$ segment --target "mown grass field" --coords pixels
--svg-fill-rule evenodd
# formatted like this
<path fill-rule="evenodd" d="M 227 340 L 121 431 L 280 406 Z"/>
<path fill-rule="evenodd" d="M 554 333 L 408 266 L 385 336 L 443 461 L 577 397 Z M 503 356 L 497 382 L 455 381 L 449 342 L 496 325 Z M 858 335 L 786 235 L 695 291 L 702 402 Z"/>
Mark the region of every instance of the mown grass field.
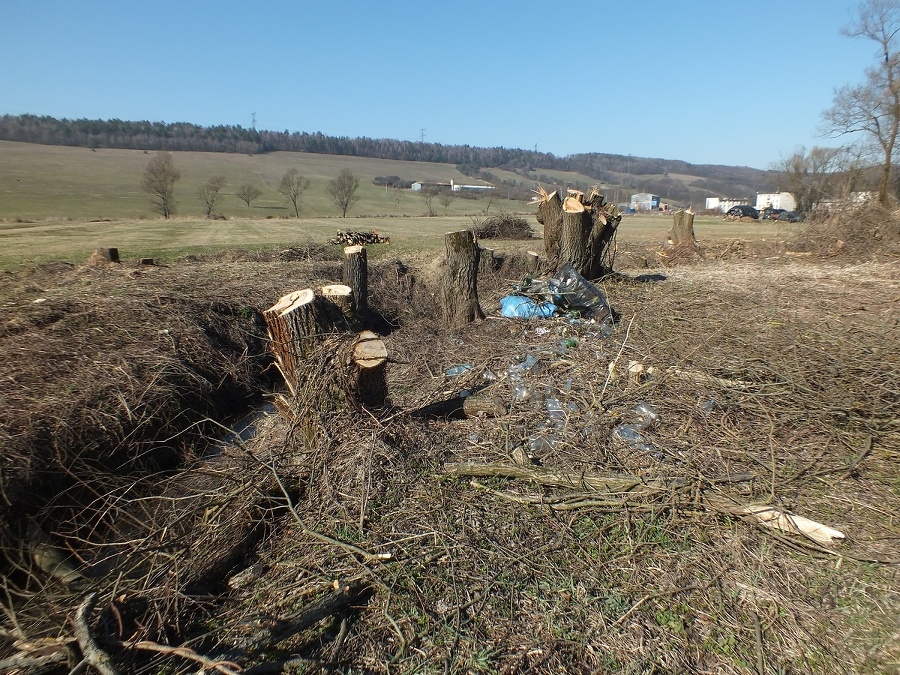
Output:
<path fill-rule="evenodd" d="M 223 175 L 228 182 L 214 211 L 224 216 L 260 219 L 292 215 L 287 203 L 277 191 L 278 182 L 287 169 L 296 167 L 311 183 L 302 200 L 301 217 L 331 217 L 340 215 L 340 211 L 330 202 L 326 192 L 327 184 L 343 169 L 350 169 L 360 179 L 359 200 L 347 217 L 362 215 L 420 215 L 426 212 L 424 202 L 418 194 L 373 185 L 374 177 L 395 175 L 407 180 L 437 180 L 445 182 L 472 183 L 476 182 L 460 173 L 453 165 L 286 152 L 255 155 L 195 152 L 174 152 L 175 166 L 183 175 L 174 188 L 177 212 L 180 217 L 202 216 L 205 210 L 194 194 L 200 185 L 214 175 Z M 157 217 L 140 185 L 144 169 L 154 154 L 136 150 L 72 148 L 0 141 L 0 220 L 43 220 L 49 218 L 75 218 L 80 219 Z M 484 211 L 490 201 L 487 197 L 475 200 L 459 197 L 447 209 L 434 199 L 433 207 L 439 215 L 459 215 Z M 255 184 L 264 193 L 249 207 L 233 194 L 245 182 Z M 492 208 L 521 209 L 524 202 L 509 202 L 498 193 L 491 204 Z"/>

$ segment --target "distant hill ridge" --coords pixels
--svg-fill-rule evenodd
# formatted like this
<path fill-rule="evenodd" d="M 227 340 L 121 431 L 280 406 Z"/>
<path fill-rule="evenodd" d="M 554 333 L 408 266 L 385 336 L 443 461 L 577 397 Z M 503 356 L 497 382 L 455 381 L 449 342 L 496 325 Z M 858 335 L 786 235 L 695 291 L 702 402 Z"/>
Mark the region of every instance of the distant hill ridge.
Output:
<path fill-rule="evenodd" d="M 776 181 L 773 173 L 747 167 L 691 164 L 683 161 L 598 153 L 583 153 L 560 157 L 549 153 L 499 147 L 489 148 L 361 137 L 357 138 L 328 136 L 321 133 L 261 131 L 236 125 L 202 126 L 185 122 L 173 123 L 141 121 L 66 119 L 32 115 L 3 115 L 0 119 L 0 140 L 80 147 L 262 154 L 267 152 L 286 151 L 453 164 L 466 175 L 491 181 L 490 168 L 513 171 L 530 180 L 540 180 L 540 170 L 577 172 L 604 183 L 662 195 L 675 200 L 694 200 L 700 195 L 738 197 L 771 190 Z"/>

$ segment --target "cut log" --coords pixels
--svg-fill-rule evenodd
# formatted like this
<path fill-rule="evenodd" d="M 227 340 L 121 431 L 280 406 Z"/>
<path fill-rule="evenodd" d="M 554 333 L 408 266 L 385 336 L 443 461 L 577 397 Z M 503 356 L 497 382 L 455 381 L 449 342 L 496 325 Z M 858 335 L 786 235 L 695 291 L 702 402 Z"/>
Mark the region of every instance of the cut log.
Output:
<path fill-rule="evenodd" d="M 469 230 L 464 230 L 445 234 L 446 266 L 441 291 L 444 323 L 450 327 L 458 327 L 486 317 L 480 306 L 477 291 L 477 275 L 479 264 L 480 251 L 473 232 Z"/>
<path fill-rule="evenodd" d="M 459 419 L 483 417 L 500 417 L 508 413 L 508 409 L 502 397 L 501 398 L 493 388 L 489 390 L 483 390 L 464 398 L 459 396 L 426 405 L 412 412 L 413 417 L 422 417 L 428 419 Z"/>
<path fill-rule="evenodd" d="M 352 351 L 351 372 L 351 378 L 353 393 L 357 401 L 366 407 L 380 407 L 384 405 L 387 399 L 386 367 L 388 354 L 386 347 L 382 339 L 375 333 L 371 331 L 363 331 L 359 335 Z"/>
<path fill-rule="evenodd" d="M 356 304 L 356 312 L 364 314 L 368 308 L 367 267 L 367 252 L 365 246 L 345 246 L 344 251 L 345 257 L 343 271 L 343 283 L 350 287 Z"/>
<path fill-rule="evenodd" d="M 332 284 L 321 287 L 320 292 L 322 297 L 333 303 L 340 311 L 349 325 L 356 325 L 358 317 L 356 304 L 351 287 L 343 284 Z"/>

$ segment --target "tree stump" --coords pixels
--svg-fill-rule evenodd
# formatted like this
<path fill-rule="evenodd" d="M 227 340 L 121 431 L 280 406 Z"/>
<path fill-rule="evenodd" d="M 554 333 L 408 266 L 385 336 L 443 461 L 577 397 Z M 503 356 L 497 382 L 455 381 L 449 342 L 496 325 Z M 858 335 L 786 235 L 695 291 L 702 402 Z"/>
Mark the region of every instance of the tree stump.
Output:
<path fill-rule="evenodd" d="M 668 233 L 668 238 L 660 255 L 663 260 L 670 264 L 689 261 L 696 257 L 704 258 L 703 253 L 695 237 L 693 226 L 694 215 L 692 211 L 682 211 L 673 214 L 673 224 Z"/>
<path fill-rule="evenodd" d="M 118 248 L 110 247 L 112 248 L 99 248 L 94 251 L 90 257 L 88 263 L 101 263 L 105 262 L 112 263 L 120 263 L 120 258 Z"/>
<path fill-rule="evenodd" d="M 692 211 L 685 211 L 681 210 L 673 214 L 673 223 L 672 227 L 668 232 L 669 244 L 674 247 L 685 247 L 694 250 L 699 251 L 700 247 L 696 240 L 693 225 L 694 215 Z"/>
<path fill-rule="evenodd" d="M 332 284 L 321 287 L 320 292 L 322 297 L 333 303 L 340 311 L 350 326 L 355 326 L 358 322 L 358 317 L 355 299 L 352 290 L 349 286 L 341 284 Z"/>
<path fill-rule="evenodd" d="M 305 357 L 310 354 L 315 345 L 318 329 L 314 312 L 314 292 L 310 289 L 303 289 L 281 297 L 276 304 L 263 312 L 270 339 L 270 348 L 275 358 L 275 362 L 292 395 L 296 395 L 297 371 Z"/>
<path fill-rule="evenodd" d="M 479 264 L 480 251 L 473 232 L 469 230 L 464 230 L 445 234 L 446 266 L 441 291 L 444 324 L 450 327 L 458 327 L 486 317 L 480 306 L 477 291 L 477 275 Z"/>
<path fill-rule="evenodd" d="M 352 294 L 356 301 L 356 313 L 365 313 L 368 308 L 367 300 L 368 296 L 367 283 L 367 254 L 365 246 L 345 246 L 344 251 L 345 258 L 343 270 L 343 282 L 352 289 Z"/>
<path fill-rule="evenodd" d="M 384 343 L 376 333 L 367 330 L 360 333 L 353 348 L 350 366 L 350 379 L 353 396 L 360 403 L 368 407 L 380 407 L 384 405 L 387 399 L 386 367 L 388 354 Z"/>
<path fill-rule="evenodd" d="M 580 190 L 569 190 L 565 200 L 561 203 L 556 192 L 548 193 L 542 188 L 539 193 L 537 220 L 544 225 L 545 248 L 548 256 L 548 273 L 555 273 L 562 264 L 569 263 L 586 279 L 597 279 L 612 272 L 612 244 L 621 216 L 614 205 L 609 205 L 595 187 L 587 196 Z"/>
<path fill-rule="evenodd" d="M 569 263 L 584 277 L 590 278 L 591 266 L 589 243 L 593 223 L 583 204 L 575 197 L 567 197 L 563 204 L 562 221 L 559 230 L 559 252 L 558 265 Z"/>

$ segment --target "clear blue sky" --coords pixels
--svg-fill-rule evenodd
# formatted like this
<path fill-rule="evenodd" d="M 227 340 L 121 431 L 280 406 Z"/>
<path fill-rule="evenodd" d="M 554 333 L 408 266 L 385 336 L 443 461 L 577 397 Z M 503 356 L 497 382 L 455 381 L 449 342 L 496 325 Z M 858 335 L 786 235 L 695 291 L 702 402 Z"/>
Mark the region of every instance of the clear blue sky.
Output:
<path fill-rule="evenodd" d="M 582 152 L 603 152 L 765 168 L 799 147 L 831 144 L 819 134 L 820 119 L 838 86 L 862 81 L 865 69 L 876 61 L 875 45 L 842 37 L 839 30 L 856 16 L 857 0 L 697 0 L 591 1 L 473 0 L 401 2 L 385 0 L 251 1 L 3 0 L 0 24 L 0 113 L 250 126 L 255 112 L 257 129 L 321 132 L 329 135 L 418 140 L 452 144 L 533 148 L 560 155 Z"/>

